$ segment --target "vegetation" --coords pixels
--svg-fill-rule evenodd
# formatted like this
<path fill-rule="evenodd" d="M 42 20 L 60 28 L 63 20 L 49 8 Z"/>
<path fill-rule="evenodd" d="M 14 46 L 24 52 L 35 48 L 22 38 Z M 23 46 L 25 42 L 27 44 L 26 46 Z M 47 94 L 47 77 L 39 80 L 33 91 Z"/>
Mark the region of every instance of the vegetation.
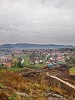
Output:
<path fill-rule="evenodd" d="M 25 78 L 27 77 L 22 77 L 22 75 L 20 74 L 15 73 L 9 70 L 2 70 L 0 73 L 0 100 L 38 100 L 36 99 L 41 100 L 47 100 L 46 93 L 48 91 L 56 91 L 54 92 L 62 94 L 64 92 L 60 90 L 62 89 L 58 90 L 60 89 L 54 85 L 50 86 L 48 83 L 47 78 L 45 73 L 40 73 L 36 74 L 31 77 L 30 77 L 32 75 L 28 74 L 29 76 L 29 77 Z"/>
<path fill-rule="evenodd" d="M 9 68 L 9 70 L 14 72 L 21 71 L 24 69 L 22 68 L 14 67 L 16 68 Z"/>
<path fill-rule="evenodd" d="M 75 75 L 75 67 L 73 67 L 69 69 L 70 75 Z"/>
<path fill-rule="evenodd" d="M 73 67 L 71 68 L 70 69 L 71 72 L 75 72 L 75 67 Z"/>
<path fill-rule="evenodd" d="M 43 68 L 43 66 L 48 65 L 44 62 L 45 63 L 37 63 L 36 65 L 35 61 L 37 57 L 37 55 L 34 51 L 31 55 L 26 55 L 22 57 L 14 57 L 14 58 L 12 62 L 12 67 L 15 68 L 15 67 L 18 68 L 29 67 L 35 69 L 40 68 L 38 69 Z M 25 59 L 24 60 L 23 64 L 21 64 L 21 58 Z M 45 57 L 43 57 L 42 58 L 45 62 Z"/>
<path fill-rule="evenodd" d="M 47 88 L 47 86 L 46 85 L 42 85 L 41 80 L 39 80 L 41 82 L 37 82 L 38 80 L 34 81 L 34 78 L 33 80 L 29 79 L 26 79 L 22 77 L 22 76 L 7 70 L 5 70 L 1 72 L 0 75 L 0 92 L 1 90 L 0 95 L 1 100 L 31 100 L 33 98 L 35 100 L 37 99 L 35 98 L 44 97 L 43 92 L 44 94 Z M 26 95 L 28 96 L 22 96 L 23 94 L 22 93 L 28 94 Z M 17 93 L 18 91 L 19 95 Z"/>

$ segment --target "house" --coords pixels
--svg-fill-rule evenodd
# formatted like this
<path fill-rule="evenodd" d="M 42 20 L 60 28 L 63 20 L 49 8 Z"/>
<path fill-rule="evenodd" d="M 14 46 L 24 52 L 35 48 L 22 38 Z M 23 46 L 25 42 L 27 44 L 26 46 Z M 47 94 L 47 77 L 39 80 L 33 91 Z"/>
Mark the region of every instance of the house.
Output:
<path fill-rule="evenodd" d="M 10 63 L 4 63 L 4 68 L 7 68 L 5 69 L 10 68 L 11 68 L 12 64 Z"/>

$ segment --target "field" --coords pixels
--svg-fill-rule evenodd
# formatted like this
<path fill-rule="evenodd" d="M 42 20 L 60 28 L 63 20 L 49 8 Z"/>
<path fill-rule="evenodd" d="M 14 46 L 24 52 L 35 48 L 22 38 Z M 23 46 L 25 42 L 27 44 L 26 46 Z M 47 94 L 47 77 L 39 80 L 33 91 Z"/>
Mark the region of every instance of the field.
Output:
<path fill-rule="evenodd" d="M 41 85 L 41 80 L 38 84 L 38 79 L 37 82 L 34 82 L 34 78 L 33 80 L 23 78 L 22 76 L 15 73 L 11 71 L 7 70 L 2 70 L 0 73 L 0 100 L 36 100 L 36 96 L 37 98 L 41 98 L 40 97 L 44 99 L 45 98 L 44 95 L 42 95 L 45 91 L 46 85 L 42 85 L 44 86 Z M 35 92 L 32 92 L 33 91 Z M 25 95 L 27 96 L 24 96 Z M 31 99 L 32 98 L 34 99 Z"/>
<path fill-rule="evenodd" d="M 15 68 L 10 68 L 9 70 L 14 72 L 21 71 L 24 69 L 22 68 L 17 68 L 19 67 Z"/>
<path fill-rule="evenodd" d="M 25 76 L 23 76 L 19 73 L 25 72 L 33 70 L 31 69 L 24 68 L 23 70 L 19 68 L 19 69 L 2 70 L 0 72 L 0 100 L 48 100 L 47 92 L 48 94 L 48 92 L 53 94 L 50 95 L 56 94 L 54 95 L 58 95 L 56 93 L 60 94 L 59 95 L 59 98 L 64 92 L 64 91 L 57 87 L 53 84 L 51 85 L 53 86 L 49 86 L 48 78 L 44 72 L 40 73 L 35 73 L 33 76 L 33 73 L 29 74 Z"/>
<path fill-rule="evenodd" d="M 20 75 L 8 70 L 2 70 L 2 72 L 0 72 L 0 100 L 38 100 L 36 99 L 41 100 L 47 100 L 47 97 L 44 95 L 46 95 L 46 91 L 51 89 L 51 87 L 48 87 L 46 82 L 41 82 L 43 81 L 42 79 L 42 75 L 37 76 L 39 77 L 35 76 L 35 78 L 30 78 L 32 79 L 28 78 L 30 79 L 26 78 L 24 78 Z"/>
<path fill-rule="evenodd" d="M 70 75 L 75 75 L 75 67 L 73 67 L 69 69 Z"/>

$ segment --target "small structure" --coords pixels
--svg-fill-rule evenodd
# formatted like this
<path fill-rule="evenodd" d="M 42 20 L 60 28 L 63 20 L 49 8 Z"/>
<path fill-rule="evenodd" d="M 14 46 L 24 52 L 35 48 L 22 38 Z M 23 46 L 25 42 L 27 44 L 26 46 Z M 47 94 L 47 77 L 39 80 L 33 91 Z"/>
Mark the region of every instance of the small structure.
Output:
<path fill-rule="evenodd" d="M 48 65 L 49 68 L 52 68 L 53 66 L 52 62 L 51 64 L 50 62 Z"/>

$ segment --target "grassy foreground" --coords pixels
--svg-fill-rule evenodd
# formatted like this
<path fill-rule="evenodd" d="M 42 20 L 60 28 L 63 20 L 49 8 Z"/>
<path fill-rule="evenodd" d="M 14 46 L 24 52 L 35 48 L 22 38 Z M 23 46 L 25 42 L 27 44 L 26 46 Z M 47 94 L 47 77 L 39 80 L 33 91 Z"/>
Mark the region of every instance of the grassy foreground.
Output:
<path fill-rule="evenodd" d="M 40 100 L 44 100 L 45 99 L 46 100 L 44 94 L 46 90 L 48 87 L 46 85 L 42 85 L 41 80 L 41 76 L 39 80 L 40 81 L 34 81 L 34 79 L 32 80 L 27 79 L 22 77 L 22 75 L 17 74 L 12 71 L 8 70 L 4 70 L 0 71 L 0 100 L 37 100 L 38 97 L 38 99 L 39 100 L 39 98 L 44 98 Z"/>
<path fill-rule="evenodd" d="M 28 74 L 27 77 L 23 77 L 20 73 L 17 72 L 17 70 L 20 71 L 22 71 L 22 69 L 11 69 L 9 70 L 0 70 L 0 100 L 48 100 L 47 94 L 48 90 L 50 92 L 52 91 L 53 93 L 57 93 L 61 95 L 63 95 L 67 97 L 69 95 L 66 95 L 66 91 L 62 90 L 64 89 L 59 88 L 60 84 L 59 86 L 55 86 L 55 81 L 54 84 L 50 78 L 49 80 L 49 76 L 48 78 L 45 72 L 39 73 L 34 74 L 36 75 Z M 24 69 L 24 72 L 26 72 L 30 69 Z"/>

